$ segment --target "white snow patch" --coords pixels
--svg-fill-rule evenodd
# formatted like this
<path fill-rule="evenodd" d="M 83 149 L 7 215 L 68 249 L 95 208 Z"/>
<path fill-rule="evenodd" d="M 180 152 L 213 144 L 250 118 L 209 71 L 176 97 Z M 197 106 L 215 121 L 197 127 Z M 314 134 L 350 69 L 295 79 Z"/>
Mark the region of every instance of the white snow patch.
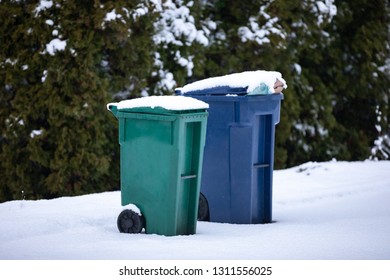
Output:
<path fill-rule="evenodd" d="M 273 218 L 275 222 L 270 224 L 234 224 L 207 222 L 198 222 L 196 234 L 187 236 L 177 236 L 167 237 L 154 234 L 119 234 L 116 223 L 119 213 L 123 210 L 120 191 L 46 200 L 31 200 L 25 188 L 20 200 L 0 203 L 0 259 L 5 260 L 175 260 L 350 260 L 390 260 L 390 174 L 390 161 L 381 161 L 343 162 L 332 161 L 328 162 L 309 162 L 293 168 L 273 171 Z"/>
<path fill-rule="evenodd" d="M 45 21 L 46 24 L 50 26 L 53 26 L 54 25 L 54 21 L 50 19 L 49 19 Z"/>
<path fill-rule="evenodd" d="M 299 76 L 300 74 L 301 76 L 302 70 L 302 68 L 300 64 L 294 63 L 293 65 L 295 70 Z"/>
<path fill-rule="evenodd" d="M 145 6 L 141 4 L 140 4 L 134 11 L 132 15 L 134 21 L 141 17 L 145 15 L 149 12 L 149 9 Z"/>
<path fill-rule="evenodd" d="M 17 65 L 15 64 L 19 61 L 17 59 L 13 59 L 7 58 L 5 61 L 6 64 L 11 64 L 12 66 Z"/>
<path fill-rule="evenodd" d="M 285 40 L 286 35 L 281 26 L 278 24 L 279 20 L 277 17 L 272 18 L 266 11 L 269 5 L 270 4 L 266 4 L 261 6 L 259 11 L 258 16 L 254 16 L 249 17 L 248 26 L 243 26 L 237 29 L 238 34 L 241 38 L 241 41 L 244 43 L 248 41 L 255 41 L 259 45 L 267 44 L 271 42 L 268 37 L 272 34 L 276 35 Z M 258 17 L 260 15 L 266 20 L 265 24 L 260 26 Z"/>
<path fill-rule="evenodd" d="M 36 138 L 34 137 L 41 135 L 43 131 L 41 130 L 34 130 L 30 133 L 30 137 L 32 138 Z"/>
<path fill-rule="evenodd" d="M 56 55 L 54 54 L 58 51 L 62 51 L 65 50 L 67 44 L 66 40 L 61 40 L 57 38 L 56 38 L 52 40 L 46 45 L 46 51 L 51 55 Z"/>
<path fill-rule="evenodd" d="M 327 0 L 323 1 L 316 1 L 315 5 L 313 8 L 315 13 L 318 11 L 317 17 L 318 16 L 317 20 L 317 24 L 319 25 L 323 23 L 325 18 L 327 18 L 329 22 L 330 21 L 331 21 L 333 17 L 337 14 L 337 8 L 335 4 L 334 6 L 334 0 Z"/>
<path fill-rule="evenodd" d="M 258 70 L 256 71 L 249 71 L 238 73 L 231 74 L 223 76 L 215 77 L 210 78 L 202 80 L 186 85 L 180 89 L 183 94 L 188 92 L 224 86 L 228 86 L 234 88 L 244 87 L 248 87 L 246 92 L 250 93 L 263 82 L 269 89 L 271 93 L 274 93 L 274 84 L 277 79 L 283 83 L 285 88 L 287 88 L 287 83 L 282 77 L 281 73 L 274 71 L 270 71 Z"/>
<path fill-rule="evenodd" d="M 123 109 L 140 108 L 148 107 L 152 108 L 159 107 L 163 108 L 167 110 L 174 110 L 178 111 L 183 110 L 206 109 L 210 106 L 204 102 L 190 97 L 180 96 L 149 96 L 147 97 L 137 98 L 128 100 L 124 100 L 117 103 L 111 103 L 107 104 L 107 109 L 110 110 L 110 106 L 116 106 L 119 110 Z"/>
<path fill-rule="evenodd" d="M 195 20 L 189 8 L 194 3 L 190 2 L 185 5 L 182 1 L 176 1 L 168 0 L 161 3 L 157 0 L 156 6 L 156 10 L 160 12 L 161 14 L 160 18 L 154 24 L 157 31 L 156 35 L 153 38 L 156 44 L 162 44 L 167 45 L 171 43 L 178 46 L 183 46 L 183 43 L 189 47 L 194 41 L 206 46 L 210 43 L 203 30 L 198 30 L 195 25 Z"/>
<path fill-rule="evenodd" d="M 48 71 L 46 70 L 44 70 L 41 78 L 42 83 L 45 82 L 45 81 L 47 77 Z"/>
<path fill-rule="evenodd" d="M 36 5 L 35 13 L 38 14 L 42 11 L 50 8 L 53 6 L 53 1 L 49 0 L 50 1 L 46 0 L 41 0 L 37 6 Z"/>
<path fill-rule="evenodd" d="M 116 11 L 114 8 L 111 12 L 107 13 L 104 19 L 105 22 L 107 22 L 122 18 L 122 16 L 120 14 L 116 13 Z"/>

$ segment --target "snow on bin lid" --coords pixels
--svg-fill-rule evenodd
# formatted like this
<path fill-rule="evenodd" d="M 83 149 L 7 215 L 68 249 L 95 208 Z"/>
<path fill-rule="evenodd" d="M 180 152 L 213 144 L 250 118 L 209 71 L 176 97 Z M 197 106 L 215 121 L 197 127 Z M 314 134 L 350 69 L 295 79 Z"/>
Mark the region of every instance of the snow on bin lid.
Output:
<path fill-rule="evenodd" d="M 201 109 L 205 109 L 210 108 L 208 104 L 204 102 L 191 97 L 179 96 L 148 96 L 150 97 L 145 97 L 126 100 L 121 101 L 117 103 L 111 103 L 107 104 L 107 109 L 110 110 L 110 106 L 112 105 L 116 106 L 118 110 L 130 109 L 137 108 L 152 108 L 159 107 L 168 110 L 175 111 L 194 110 Z"/>
<path fill-rule="evenodd" d="M 198 81 L 188 84 L 181 88 L 177 88 L 176 90 L 181 92 L 181 94 L 185 94 L 189 92 L 199 91 L 207 89 L 216 89 L 216 93 L 222 94 L 218 90 L 218 88 L 226 88 L 230 88 L 243 89 L 243 92 L 237 89 L 237 93 L 251 94 L 253 90 L 260 86 L 261 84 L 265 84 L 268 88 L 270 93 L 275 93 L 274 85 L 277 80 L 283 83 L 283 88 L 286 89 L 287 85 L 280 72 L 272 71 L 259 70 L 255 71 L 247 71 L 239 73 L 235 73 L 223 76 L 213 77 Z"/>

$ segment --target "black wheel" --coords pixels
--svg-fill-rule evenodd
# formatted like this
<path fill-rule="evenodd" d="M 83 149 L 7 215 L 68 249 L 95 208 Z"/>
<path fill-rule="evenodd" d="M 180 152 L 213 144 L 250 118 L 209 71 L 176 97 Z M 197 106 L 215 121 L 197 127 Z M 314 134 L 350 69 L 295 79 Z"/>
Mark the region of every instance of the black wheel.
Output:
<path fill-rule="evenodd" d="M 199 198 L 198 215 L 198 221 L 209 221 L 209 209 L 207 200 L 205 196 L 201 193 L 200 194 Z"/>
<path fill-rule="evenodd" d="M 127 209 L 122 211 L 119 215 L 117 221 L 117 225 L 120 233 L 140 233 L 145 226 L 145 221 L 143 216 L 138 214 L 131 210 Z"/>

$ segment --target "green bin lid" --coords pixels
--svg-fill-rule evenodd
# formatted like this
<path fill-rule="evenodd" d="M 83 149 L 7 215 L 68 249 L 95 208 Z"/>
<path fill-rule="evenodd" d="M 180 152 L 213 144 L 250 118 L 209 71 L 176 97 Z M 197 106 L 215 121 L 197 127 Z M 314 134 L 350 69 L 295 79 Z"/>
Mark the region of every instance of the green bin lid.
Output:
<path fill-rule="evenodd" d="M 182 114 L 184 113 L 204 111 L 209 108 L 208 104 L 200 100 L 191 97 L 185 96 L 148 96 L 150 97 L 145 97 L 126 100 L 121 101 L 117 103 L 111 103 L 107 104 L 107 109 L 111 111 L 116 110 L 119 112 L 148 113 L 151 114 Z"/>

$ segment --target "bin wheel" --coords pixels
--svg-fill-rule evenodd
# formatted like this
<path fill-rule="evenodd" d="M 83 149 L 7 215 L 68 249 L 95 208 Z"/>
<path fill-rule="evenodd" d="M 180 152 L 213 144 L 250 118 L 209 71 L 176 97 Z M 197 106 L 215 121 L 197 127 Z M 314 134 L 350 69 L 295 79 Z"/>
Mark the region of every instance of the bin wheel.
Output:
<path fill-rule="evenodd" d="M 201 193 L 200 194 L 199 198 L 198 215 L 198 221 L 209 221 L 209 209 L 208 202 L 205 196 Z"/>
<path fill-rule="evenodd" d="M 145 220 L 143 216 L 133 211 L 134 210 L 124 209 L 119 215 L 117 221 L 117 226 L 119 230 L 119 232 L 124 233 L 140 233 L 145 226 Z"/>

